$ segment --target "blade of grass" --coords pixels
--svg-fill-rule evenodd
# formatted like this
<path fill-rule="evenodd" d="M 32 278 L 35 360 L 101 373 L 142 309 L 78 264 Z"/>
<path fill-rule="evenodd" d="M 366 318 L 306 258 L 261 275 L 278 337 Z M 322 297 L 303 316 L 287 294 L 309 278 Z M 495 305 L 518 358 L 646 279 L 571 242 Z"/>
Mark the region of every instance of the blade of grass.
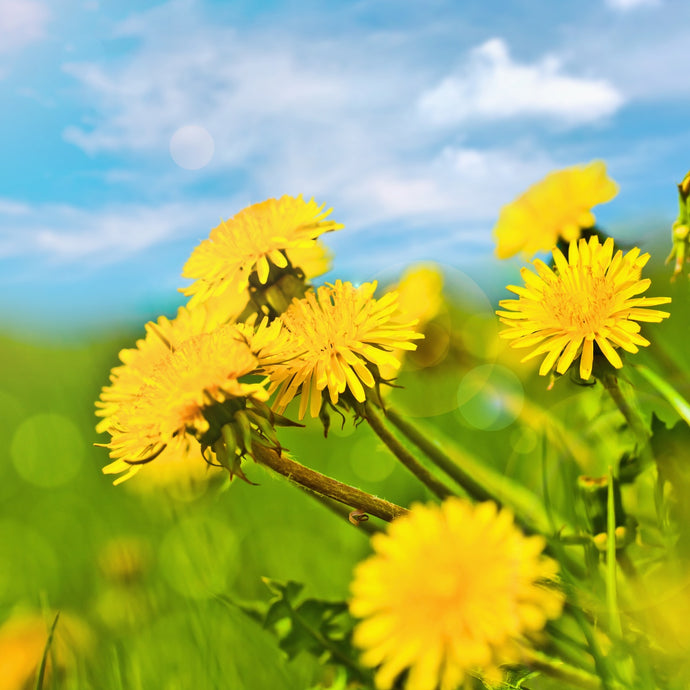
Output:
<path fill-rule="evenodd" d="M 649 383 L 653 385 L 656 389 L 671 405 L 686 422 L 690 425 L 690 404 L 670 383 L 646 366 L 642 365 L 635 365 L 634 367 Z"/>
<path fill-rule="evenodd" d="M 60 612 L 57 612 L 49 631 L 48 636 L 36 677 L 35 690 L 42 690 L 44 681 L 48 657 L 54 637 L 55 630 L 60 616 Z"/>
<path fill-rule="evenodd" d="M 616 537 L 615 532 L 616 524 L 614 483 L 613 470 L 609 467 L 609 477 L 607 497 L 607 538 L 606 553 L 607 557 L 605 581 L 606 585 L 606 597 L 609 622 L 609 629 L 614 637 L 619 638 L 623 635 L 618 607 L 616 575 L 617 568 L 616 553 Z"/>

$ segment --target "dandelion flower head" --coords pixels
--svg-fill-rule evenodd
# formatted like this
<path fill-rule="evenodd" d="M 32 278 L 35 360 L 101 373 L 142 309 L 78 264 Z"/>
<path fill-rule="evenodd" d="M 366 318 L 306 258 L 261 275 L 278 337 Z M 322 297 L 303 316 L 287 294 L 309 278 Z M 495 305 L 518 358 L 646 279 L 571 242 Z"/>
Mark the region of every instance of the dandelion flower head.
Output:
<path fill-rule="evenodd" d="M 54 612 L 36 612 L 20 610 L 14 613 L 0 625 L 0 690 L 19 690 L 36 687 L 36 679 L 48 641 L 50 624 L 46 622 L 46 616 L 55 616 Z M 56 625 L 45 667 L 45 685 L 54 684 L 56 675 L 59 678 L 72 673 L 78 668 L 78 659 L 81 663 L 93 650 L 94 641 L 92 632 L 82 620 L 71 614 L 61 611 L 58 624 Z"/>
<path fill-rule="evenodd" d="M 546 542 L 540 537 L 523 535 L 514 523 L 512 514 L 490 502 L 474 505 L 463 499 L 451 498 L 440 506 L 415 504 L 408 514 L 394 521 L 386 534 L 375 535 L 371 541 L 375 554 L 356 567 L 352 586 L 351 613 L 362 620 L 354 630 L 354 643 L 363 650 L 362 661 L 365 665 L 378 668 L 375 679 L 377 687 L 386 690 L 391 689 L 401 673 L 408 670 L 406 686 L 409 690 L 455 690 L 470 675 L 496 676 L 498 665 L 518 662 L 521 657 L 521 645 L 527 643 L 530 635 L 541 630 L 548 620 L 560 614 L 563 598 L 559 590 L 544 584 L 556 576 L 557 563 L 541 554 Z"/>
<path fill-rule="evenodd" d="M 181 291 L 189 297 L 191 306 L 230 289 L 241 293 L 248 287 L 250 277 L 255 271 L 259 284 L 267 282 L 272 265 L 280 269 L 288 266 L 290 251 L 314 248 L 317 238 L 323 233 L 339 229 L 343 226 L 327 218 L 331 210 L 325 210 L 313 200 L 306 202 L 300 197 L 284 196 L 277 200 L 272 199 L 247 207 L 228 221 L 224 221 L 211 231 L 209 238 L 203 241 L 195 248 L 183 269 L 183 277 L 194 279 L 194 283 Z M 314 270 L 320 270 L 318 256 L 311 256 L 298 253 L 295 257 L 305 259 Z M 319 249 L 318 254 L 323 255 L 323 251 Z"/>
<path fill-rule="evenodd" d="M 194 336 L 214 329 L 219 323 L 215 316 L 210 318 L 207 309 L 189 309 L 181 306 L 173 320 L 161 315 L 156 322 L 148 322 L 145 327 L 145 337 L 137 341 L 134 348 L 120 350 L 119 357 L 122 364 L 111 369 L 110 384 L 104 387 L 96 404 L 96 416 L 104 417 L 95 429 L 99 432 L 108 431 L 120 407 L 130 405 L 147 377 L 158 361 L 164 358 L 186 340 Z"/>
<path fill-rule="evenodd" d="M 415 339 L 422 337 L 412 329 L 414 323 L 401 323 L 393 318 L 397 308 L 397 293 L 389 292 L 379 299 L 373 297 L 378 283 L 365 283 L 358 287 L 338 280 L 335 284 L 320 287 L 300 300 L 295 300 L 280 318 L 291 339 L 291 346 L 298 355 L 276 367 L 267 369 L 272 381 L 271 392 L 278 390 L 275 403 L 277 411 L 281 412 L 296 395 L 301 392 L 299 418 L 303 418 L 308 406 L 312 417 L 316 417 L 321 409 L 324 393 L 327 389 L 330 402 L 335 405 L 347 388 L 356 401 L 364 402 L 366 398 L 365 388 L 373 388 L 377 382 L 377 368 L 389 365 L 399 368 L 399 361 L 394 351 L 398 349 L 416 349 Z"/>
<path fill-rule="evenodd" d="M 591 376 L 596 345 L 613 367 L 622 368 L 622 361 L 617 348 L 633 353 L 650 344 L 640 333 L 640 322 L 659 322 L 670 315 L 666 312 L 648 308 L 671 302 L 667 297 L 639 297 L 651 284 L 650 279 L 641 279 L 641 270 L 651 257 L 635 248 L 625 254 L 620 250 L 613 254 L 614 244 L 610 237 L 602 245 L 595 235 L 587 241 L 581 239 L 570 243 L 567 261 L 559 249 L 554 249 L 555 271 L 539 260 L 534 261 L 535 273 L 524 267 L 521 274 L 525 282 L 525 287 L 507 286 L 519 298 L 498 302 L 504 310 L 496 312 L 507 328 L 498 335 L 511 341 L 514 348 L 536 348 L 521 361 L 545 354 L 539 373 L 546 376 L 553 368 L 561 375 L 579 358 L 579 377 L 586 380 Z"/>
<path fill-rule="evenodd" d="M 526 256 L 532 256 L 537 252 L 551 250 L 561 237 L 566 243 L 579 239 L 583 228 L 594 227 L 595 217 L 591 210 L 594 206 L 611 200 L 618 193 L 618 185 L 607 176 L 605 162 L 593 161 L 588 164 L 575 166 L 552 172 L 512 202 L 502 208 L 498 221 L 493 230 L 494 237 L 497 243 L 496 256 L 502 260 L 521 252 Z"/>
<path fill-rule="evenodd" d="M 133 377 L 138 379 L 139 387 L 128 390 L 127 404 L 120 404 L 105 429 L 112 435 L 107 446 L 114 461 L 103 470 L 107 473 L 128 472 L 117 481 L 129 478 L 145 463 L 164 454 L 182 458 L 202 459 L 201 447 L 211 445 L 220 436 L 222 425 L 231 419 L 235 407 L 243 408 L 247 400 L 265 401 L 268 395 L 263 382 L 245 383 L 238 379 L 256 371 L 259 362 L 234 325 L 226 325 L 212 331 L 195 335 L 183 341 L 160 358 L 148 361 L 148 369 L 140 368 Z"/>

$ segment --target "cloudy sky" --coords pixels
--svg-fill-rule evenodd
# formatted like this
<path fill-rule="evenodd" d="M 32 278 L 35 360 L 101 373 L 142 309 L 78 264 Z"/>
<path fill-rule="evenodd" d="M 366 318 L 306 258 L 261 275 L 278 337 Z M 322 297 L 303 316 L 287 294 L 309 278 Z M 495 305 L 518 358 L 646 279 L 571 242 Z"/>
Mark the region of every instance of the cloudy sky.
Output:
<path fill-rule="evenodd" d="M 583 0 L 575 4 L 530 0 L 365 0 L 328 3 L 297 0 L 169 0 L 0 0 L 0 318 L 40 329 L 137 322 L 177 303 L 181 267 L 194 246 L 217 224 L 249 204 L 285 194 L 302 194 L 334 208 L 333 217 L 347 226 L 326 239 L 336 253 L 333 276 L 365 281 L 386 268 L 421 259 L 439 259 L 461 269 L 487 287 L 504 270 L 492 256 L 491 230 L 501 206 L 552 169 L 603 158 L 622 192 L 596 214 L 602 225 L 640 238 L 674 219 L 675 185 L 690 167 L 690 72 L 687 68 L 687 28 L 690 24 L 690 3 L 668 0 Z"/>

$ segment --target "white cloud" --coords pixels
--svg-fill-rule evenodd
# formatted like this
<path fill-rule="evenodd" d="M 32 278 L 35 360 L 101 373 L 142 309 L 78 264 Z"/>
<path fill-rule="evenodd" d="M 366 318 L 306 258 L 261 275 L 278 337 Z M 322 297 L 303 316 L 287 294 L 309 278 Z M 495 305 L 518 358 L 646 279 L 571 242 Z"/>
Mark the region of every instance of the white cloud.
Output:
<path fill-rule="evenodd" d="M 643 7 L 651 7 L 658 6 L 661 4 L 660 0 L 605 0 L 606 5 L 616 10 L 627 11 Z"/>
<path fill-rule="evenodd" d="M 477 122 L 525 117 L 548 118 L 567 125 L 587 124 L 609 116 L 616 112 L 624 102 L 623 96 L 606 80 L 571 76 L 564 73 L 562 64 L 557 57 L 548 56 L 533 64 L 521 64 L 512 60 L 506 44 L 502 39 L 493 38 L 471 51 L 468 63 L 455 73 L 444 78 L 439 84 L 423 93 L 419 100 L 419 111 L 435 125 L 456 125 L 470 121 Z"/>
<path fill-rule="evenodd" d="M 334 242 L 348 255 L 366 263 L 372 247 L 391 242 L 384 253 L 389 260 L 413 257 L 415 251 L 427 254 L 435 250 L 438 258 L 450 260 L 454 251 L 459 259 L 460 243 L 490 246 L 490 228 L 501 205 L 555 165 L 548 156 L 535 155 L 525 148 L 483 150 L 448 146 L 432 161 L 430 170 L 423 165 L 401 169 L 388 167 L 348 180 L 340 176 L 341 189 L 327 200 L 336 207 L 332 217 L 346 223 L 347 231 Z M 9 199 L 0 199 L 0 258 L 30 257 L 39 271 L 46 264 L 67 266 L 77 263 L 98 266 L 128 259 L 144 251 L 188 238 L 190 252 L 222 218 L 228 218 L 253 201 L 243 194 L 232 198 L 218 198 L 153 205 L 123 204 L 93 209 L 51 204 L 29 205 Z M 452 234 L 442 230 L 436 235 L 418 232 L 421 226 L 453 226 Z M 371 226 L 393 222 L 394 236 L 386 230 L 370 233 Z M 483 224 L 487 231 L 482 235 L 476 231 Z"/>
<path fill-rule="evenodd" d="M 29 214 L 31 210 L 27 204 L 8 199 L 0 198 L 0 216 L 16 216 Z"/>
<path fill-rule="evenodd" d="M 528 145 L 517 145 L 510 148 L 482 149 L 464 146 L 447 146 L 428 164 L 421 163 L 401 169 L 391 166 L 371 173 L 364 178 L 355 179 L 342 187 L 343 202 L 349 207 L 358 209 L 358 224 L 363 228 L 379 223 L 396 221 L 417 226 L 425 224 L 470 224 L 475 228 L 480 220 L 490 227 L 497 216 L 499 207 L 512 199 L 527 186 L 541 177 L 558 165 L 551 157 L 535 151 Z M 490 236 L 487 232 L 485 240 L 490 243 Z"/>
<path fill-rule="evenodd" d="M 37 0 L 0 0 L 0 53 L 9 53 L 39 39 L 43 36 L 46 24 L 49 18 L 49 12 L 47 6 Z"/>
<path fill-rule="evenodd" d="M 93 210 L 73 206 L 45 204 L 32 207 L 9 200 L 0 200 L 0 257 L 31 256 L 41 264 L 45 261 L 62 264 L 87 260 L 99 265 L 121 260 L 145 250 L 182 237 L 190 237 L 190 252 L 196 242 L 206 236 L 211 227 L 218 222 L 216 209 L 220 208 L 220 203 L 170 203 L 153 206 L 126 204 Z"/>
<path fill-rule="evenodd" d="M 395 224 L 395 236 L 383 239 L 407 254 L 435 247 L 442 257 L 459 250 L 460 241 L 491 246 L 490 230 L 501 206 L 552 168 L 581 161 L 556 159 L 538 150 L 532 135 L 487 147 L 467 141 L 448 143 L 445 129 L 431 126 L 419 117 L 419 93 L 433 94 L 429 69 L 400 35 L 393 41 L 370 35 L 307 38 L 293 27 L 263 25 L 241 32 L 227 26 L 211 25 L 196 13 L 194 3 L 178 0 L 134 16 L 119 28 L 119 35 L 137 39 L 134 52 L 110 63 L 71 63 L 64 69 L 80 83 L 91 115 L 89 122 L 67 128 L 64 137 L 93 156 L 101 152 L 128 152 L 153 158 L 161 171 L 156 182 L 164 186 L 227 176 L 246 201 L 233 208 L 224 203 L 215 207 L 230 216 L 248 203 L 283 194 L 303 194 L 335 208 L 333 216 L 348 228 L 334 241 L 346 254 L 363 256 L 383 237 L 371 227 Z M 606 82 L 569 77 L 553 57 L 525 67 L 510 60 L 504 42 L 494 39 L 471 53 L 466 82 L 451 79 L 468 87 L 473 101 L 460 115 L 491 120 L 499 116 L 489 89 L 498 88 L 508 98 L 500 117 L 549 114 L 560 121 L 586 122 L 612 113 L 622 100 Z M 215 143 L 214 159 L 200 172 L 179 171 L 168 150 L 173 133 L 190 122 L 207 130 Z M 517 78 L 519 87 L 531 94 L 530 106 L 510 93 Z M 70 244 L 61 236 L 59 245 L 73 252 L 80 252 L 81 238 Z M 434 242 L 418 228 L 440 228 Z M 177 232 L 174 224 L 151 241 L 166 242 L 164 234 Z M 44 246 L 51 245 L 53 235 L 43 235 Z M 218 220 L 200 225 L 206 233 Z"/>

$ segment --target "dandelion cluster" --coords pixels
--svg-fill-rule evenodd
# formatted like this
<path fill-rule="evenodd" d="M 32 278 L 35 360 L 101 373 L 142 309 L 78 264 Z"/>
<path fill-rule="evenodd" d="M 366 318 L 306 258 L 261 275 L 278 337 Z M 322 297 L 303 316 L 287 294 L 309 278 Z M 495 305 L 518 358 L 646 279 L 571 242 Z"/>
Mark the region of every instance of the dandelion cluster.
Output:
<path fill-rule="evenodd" d="M 121 475 L 116 481 L 124 481 L 155 460 L 161 476 L 178 477 L 173 469 L 188 466 L 196 476 L 209 461 L 208 448 L 215 456 L 210 464 L 230 465 L 231 472 L 238 469 L 232 453 L 251 453 L 252 442 L 245 425 L 278 447 L 271 428 L 274 423 L 288 423 L 280 414 L 295 396 L 300 395 L 300 419 L 308 407 L 313 417 L 321 410 L 323 394 L 332 406 L 343 396 L 363 404 L 367 392 L 380 382 L 379 368 L 400 366 L 395 351 L 415 348 L 414 321 L 402 322 L 396 312 L 397 292 L 375 299 L 376 282 L 357 287 L 341 281 L 312 290 L 305 279 L 326 270 L 329 256 L 316 238 L 343 226 L 326 218 L 331 212 L 311 201 L 286 196 L 250 206 L 216 228 L 192 253 L 182 273 L 196 281 L 182 291 L 191 298 L 172 320 L 163 317 L 146 325 L 146 337 L 120 353 L 122 364 L 114 368 L 97 404 L 97 414 L 103 418 L 96 429 L 112 435 L 107 447 L 113 460 L 103 471 Z M 244 431 L 237 426 L 234 440 L 226 429 L 239 411 Z M 273 412 L 264 405 L 274 391 Z M 251 408 L 249 423 L 244 419 L 245 408 Z"/>
<path fill-rule="evenodd" d="M 597 632 L 613 647 L 624 641 L 616 601 L 617 551 L 634 539 L 635 522 L 622 508 L 621 475 L 631 484 L 649 463 L 652 432 L 625 397 L 615 378 L 624 356 L 650 344 L 642 325 L 664 321 L 670 313 L 656 309 L 671 298 L 643 296 L 652 282 L 641 273 L 651 256 L 637 248 L 623 252 L 596 228 L 592 207 L 613 198 L 618 190 L 601 161 L 553 172 L 503 209 L 494 231 L 499 258 L 550 250 L 553 259 L 539 258 L 521 271 L 524 285 L 507 287 L 517 297 L 499 301 L 500 337 L 528 352 L 522 361 L 542 356 L 539 375 L 563 374 L 572 369 L 583 380 L 603 381 L 637 443 L 607 476 L 581 477 L 576 485 L 583 505 L 570 504 L 563 517 L 500 468 L 484 468 L 459 442 L 414 425 L 389 405 L 380 388 L 393 382 L 403 360 L 434 327 L 444 335 L 423 357 L 417 352 L 420 368 L 435 366 L 450 346 L 463 341 L 452 325 L 453 305 L 443 297 L 443 273 L 427 265 L 405 274 L 396 289 L 378 293 L 376 281 L 355 284 L 338 279 L 315 287 L 308 281 L 328 270 L 329 256 L 318 238 L 341 227 L 317 202 L 286 196 L 252 205 L 219 225 L 194 249 L 182 272 L 192 283 L 180 291 L 189 298 L 176 316 L 146 323 L 144 337 L 122 352 L 97 403 L 98 431 L 108 434 L 109 463 L 103 470 L 121 482 L 144 470 L 160 484 L 188 479 L 204 481 L 215 471 L 247 479 L 243 464 L 248 458 L 289 479 L 364 531 L 369 515 L 391 523 L 386 532 L 371 524 L 373 554 L 355 567 L 348 605 L 298 599 L 300 584 L 275 585 L 264 624 L 275 628 L 286 650 L 307 648 L 346 668 L 340 683 L 390 690 L 450 690 L 503 683 L 517 688 L 530 673 L 548 673 L 567 686 L 598 687 Z M 280 443 L 275 426 L 304 426 L 288 418 L 319 417 L 327 432 L 332 410 L 365 424 L 437 501 L 407 509 L 329 477 L 294 460 Z M 606 614 L 596 632 L 588 621 L 601 621 L 598 610 L 584 616 L 582 573 L 593 573 L 605 592 Z M 663 479 L 685 486 L 688 477 L 669 462 Z M 660 385 L 661 394 L 688 420 L 679 395 Z M 514 403 L 497 382 L 491 389 L 492 404 Z M 310 624 L 308 643 L 300 639 L 302 625 L 295 617 L 306 611 Z M 646 627 L 664 627 L 666 619 L 650 616 Z M 561 617 L 567 596 L 573 615 Z M 419 449 L 434 469 L 415 458 Z M 685 247 L 674 246 L 682 266 Z M 558 474 L 565 483 L 573 478 L 569 470 Z M 566 483 L 554 495 L 573 493 Z M 528 419 L 528 414 L 515 411 L 515 421 Z M 542 488 L 545 496 L 552 477 L 545 477 Z M 629 554 L 621 552 L 620 563 L 629 564 Z M 680 187 L 685 204 L 688 184 Z M 570 663 L 583 658 L 582 669 Z M 562 655 L 557 640 L 569 649 Z M 525 399 L 525 409 L 538 407 Z"/>

